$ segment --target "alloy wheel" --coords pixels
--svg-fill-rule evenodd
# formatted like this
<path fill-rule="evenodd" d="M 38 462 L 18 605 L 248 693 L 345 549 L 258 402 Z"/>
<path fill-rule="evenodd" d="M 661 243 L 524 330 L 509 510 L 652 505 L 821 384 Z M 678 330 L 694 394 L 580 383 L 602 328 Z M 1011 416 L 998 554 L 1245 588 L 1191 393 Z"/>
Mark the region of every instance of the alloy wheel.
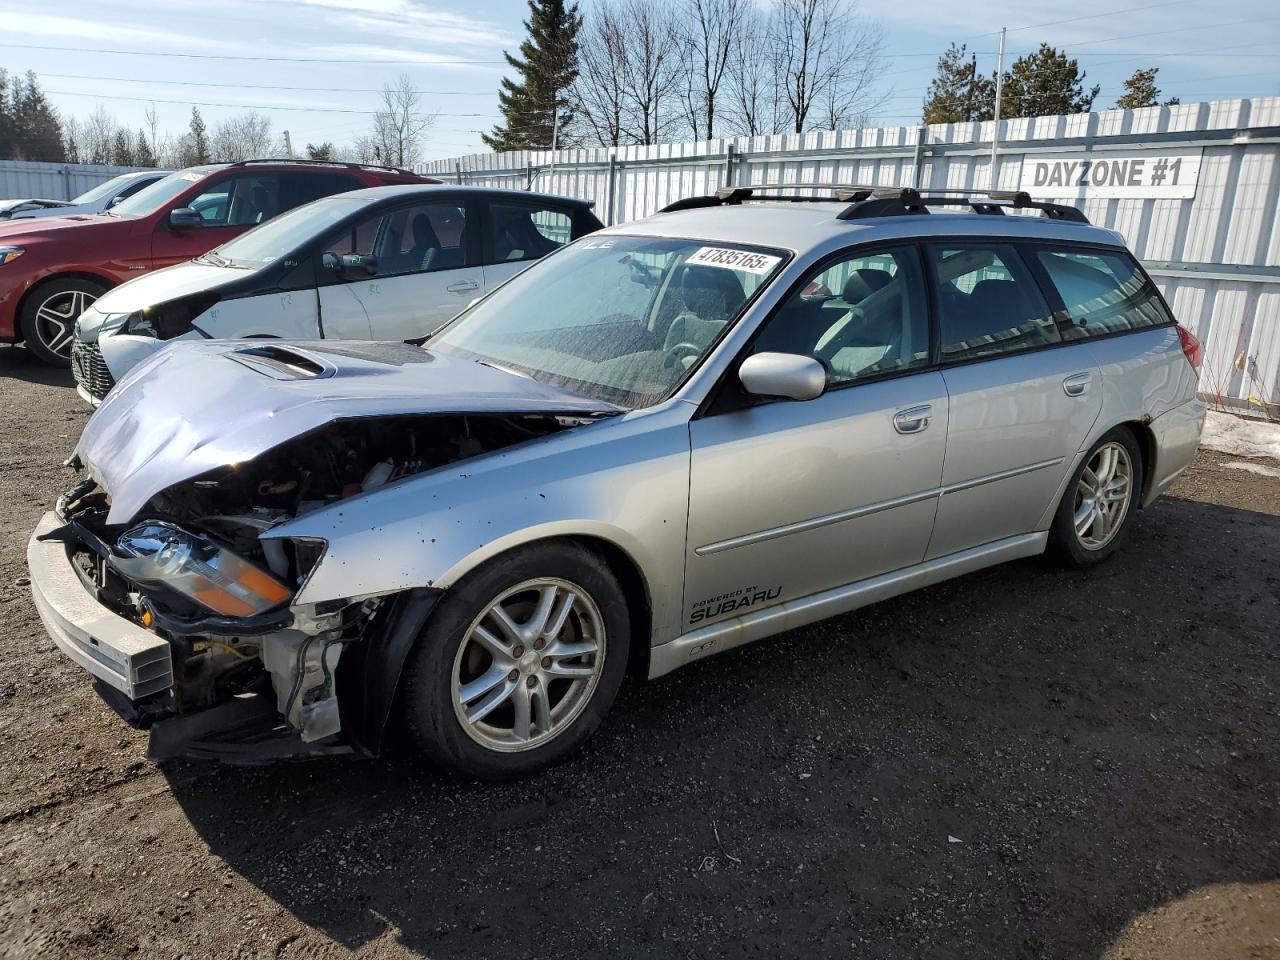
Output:
<path fill-rule="evenodd" d="M 58 356 L 69 359 L 74 335 L 75 324 L 82 312 L 98 298 L 92 294 L 84 291 L 71 290 L 55 293 L 40 304 L 35 313 L 35 331 L 43 346 Z"/>
<path fill-rule="evenodd" d="M 1095 451 L 1079 478 L 1075 495 L 1073 523 L 1077 539 L 1084 549 L 1094 551 L 1104 548 L 1117 534 L 1126 516 L 1132 496 L 1133 470 L 1129 453 L 1123 444 L 1113 441 L 1102 445 Z"/>
<path fill-rule="evenodd" d="M 456 717 L 469 736 L 488 749 L 504 752 L 517 752 L 539 747 L 567 729 L 590 701 L 604 667 L 606 639 L 602 615 L 587 592 L 569 581 L 553 578 L 541 578 L 520 583 L 502 593 L 472 622 L 454 658 L 450 689 Z"/>

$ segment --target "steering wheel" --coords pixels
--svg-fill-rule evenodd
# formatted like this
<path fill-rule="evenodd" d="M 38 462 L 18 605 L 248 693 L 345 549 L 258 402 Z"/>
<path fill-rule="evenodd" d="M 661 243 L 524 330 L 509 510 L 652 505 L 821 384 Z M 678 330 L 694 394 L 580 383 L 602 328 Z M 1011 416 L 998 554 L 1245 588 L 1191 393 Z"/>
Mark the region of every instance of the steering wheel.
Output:
<path fill-rule="evenodd" d="M 674 368 L 679 366 L 684 360 L 698 357 L 703 351 L 702 346 L 689 342 L 680 342 L 664 349 L 663 368 Z"/>

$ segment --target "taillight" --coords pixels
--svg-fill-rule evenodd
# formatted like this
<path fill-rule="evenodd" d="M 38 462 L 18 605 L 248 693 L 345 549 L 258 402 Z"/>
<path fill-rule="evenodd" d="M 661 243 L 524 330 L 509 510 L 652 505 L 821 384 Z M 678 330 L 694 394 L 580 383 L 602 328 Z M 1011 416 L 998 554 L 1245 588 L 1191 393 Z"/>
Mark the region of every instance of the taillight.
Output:
<path fill-rule="evenodd" d="M 1186 328 L 1179 324 L 1177 329 L 1181 344 L 1182 351 L 1194 369 L 1199 370 L 1203 359 L 1203 348 L 1201 342 Z"/>

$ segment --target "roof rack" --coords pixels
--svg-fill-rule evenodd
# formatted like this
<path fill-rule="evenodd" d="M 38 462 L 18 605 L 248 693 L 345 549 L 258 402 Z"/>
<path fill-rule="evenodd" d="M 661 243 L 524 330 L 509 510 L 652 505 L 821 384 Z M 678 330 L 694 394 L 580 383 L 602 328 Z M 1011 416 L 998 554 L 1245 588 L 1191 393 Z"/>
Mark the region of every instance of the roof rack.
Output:
<path fill-rule="evenodd" d="M 227 165 L 232 167 L 243 166 L 254 164 L 298 164 L 353 169 L 382 171 L 411 176 L 422 176 L 411 171 L 401 168 L 385 165 L 360 163 L 331 160 L 321 160 L 290 158 L 255 158 L 237 161 Z"/>
<path fill-rule="evenodd" d="M 830 191 L 830 195 L 819 196 L 790 194 L 763 198 L 776 202 L 840 202 L 849 204 L 837 217 L 842 220 L 857 220 L 888 216 L 929 213 L 929 206 L 964 206 L 981 215 L 1003 215 L 1006 209 L 1035 209 L 1050 219 L 1081 223 L 1090 223 L 1083 212 L 1073 206 L 1033 200 L 1025 191 L 979 191 L 959 189 L 930 189 L 922 191 L 915 188 L 850 184 L 771 184 L 747 187 L 729 187 L 718 189 L 714 195 L 685 198 L 668 205 L 658 212 L 668 212 L 725 205 L 740 205 L 758 193 L 778 190 L 815 189 Z"/>

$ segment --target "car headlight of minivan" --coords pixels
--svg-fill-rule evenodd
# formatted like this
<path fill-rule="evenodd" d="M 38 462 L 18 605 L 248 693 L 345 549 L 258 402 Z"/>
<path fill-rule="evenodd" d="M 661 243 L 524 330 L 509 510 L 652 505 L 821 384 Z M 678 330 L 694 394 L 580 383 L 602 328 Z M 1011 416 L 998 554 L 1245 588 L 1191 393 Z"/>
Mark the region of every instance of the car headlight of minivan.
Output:
<path fill-rule="evenodd" d="M 292 595 L 287 587 L 259 567 L 206 538 L 165 522 L 151 521 L 133 527 L 118 538 L 115 546 L 126 556 L 113 558 L 112 565 L 123 575 L 144 584 L 157 584 L 178 592 L 215 613 L 232 617 L 252 617 L 284 603 Z"/>
<path fill-rule="evenodd" d="M 10 245 L 0 246 L 0 267 L 17 259 L 25 253 L 25 247 Z"/>

